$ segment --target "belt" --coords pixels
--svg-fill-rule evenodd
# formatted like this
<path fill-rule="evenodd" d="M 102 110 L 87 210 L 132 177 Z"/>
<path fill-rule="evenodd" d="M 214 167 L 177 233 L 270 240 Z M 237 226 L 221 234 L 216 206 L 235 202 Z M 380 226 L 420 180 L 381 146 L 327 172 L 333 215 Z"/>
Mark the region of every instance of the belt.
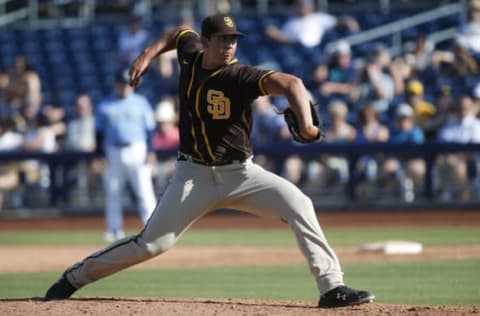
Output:
<path fill-rule="evenodd" d="M 131 145 L 131 143 L 112 143 L 111 146 L 119 148 L 127 147 Z"/>
<path fill-rule="evenodd" d="M 184 153 L 180 153 L 179 152 L 177 161 L 187 161 L 206 166 L 223 166 L 238 163 L 242 163 L 246 161 L 246 159 L 238 159 L 218 160 L 210 162 L 206 162 L 202 160 L 195 158 L 190 155 L 182 154 Z"/>

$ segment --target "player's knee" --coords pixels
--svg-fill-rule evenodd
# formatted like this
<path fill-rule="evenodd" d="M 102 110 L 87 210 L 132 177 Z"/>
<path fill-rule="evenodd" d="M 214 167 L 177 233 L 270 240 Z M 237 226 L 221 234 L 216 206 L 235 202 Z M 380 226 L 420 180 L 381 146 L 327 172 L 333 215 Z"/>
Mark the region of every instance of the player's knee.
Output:
<path fill-rule="evenodd" d="M 302 193 L 298 193 L 292 200 L 292 202 L 295 207 L 296 212 L 300 213 L 313 210 L 313 204 L 311 199 L 306 195 Z"/>
<path fill-rule="evenodd" d="M 155 256 L 165 252 L 174 246 L 176 239 L 174 235 L 175 234 L 166 234 L 152 241 L 145 242 L 145 251 L 151 255 L 151 256 Z"/>

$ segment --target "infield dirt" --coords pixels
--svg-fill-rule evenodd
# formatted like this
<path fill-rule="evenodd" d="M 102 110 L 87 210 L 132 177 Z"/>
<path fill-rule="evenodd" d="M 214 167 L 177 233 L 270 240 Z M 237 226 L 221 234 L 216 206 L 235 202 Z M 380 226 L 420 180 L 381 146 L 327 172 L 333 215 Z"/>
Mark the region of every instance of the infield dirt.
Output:
<path fill-rule="evenodd" d="M 469 315 L 478 315 L 480 311 L 479 307 L 420 306 L 384 304 L 365 304 L 359 306 L 325 310 L 319 310 L 313 302 L 268 300 L 238 299 L 143 299 L 91 298 L 72 299 L 64 301 L 44 302 L 34 298 L 33 299 L 11 300 L 0 300 L 0 312 L 4 315 L 18 316 L 29 315 L 69 316 L 100 315 L 223 315 L 231 316 L 244 315 L 268 316 L 273 315 L 303 315 L 368 316 L 401 315 L 412 316 L 423 315 L 427 316 L 450 315 L 454 316 Z"/>
<path fill-rule="evenodd" d="M 101 297 L 93 298 L 82 297 L 64 301 L 44 302 L 39 298 L 11 299 L 0 299 L 0 315 L 45 315 L 52 316 L 67 315 L 71 316 L 84 315 L 270 315 L 391 315 L 424 315 L 428 316 L 445 315 L 480 315 L 480 307 L 432 306 L 424 306 L 381 304 L 376 303 L 332 310 L 320 310 L 315 307 L 316 302 L 246 299 L 211 299 L 207 298 L 185 299 L 158 299 Z M 166 254 L 147 263 L 140 268 L 151 268 L 166 267 L 194 261 L 196 266 L 213 266 L 212 260 L 223 266 L 245 264 L 289 264 L 304 263 L 304 259 L 295 247 L 280 247 L 267 249 L 252 247 L 193 247 L 177 247 Z M 478 226 L 480 222 L 480 212 L 458 212 L 374 213 L 336 214 L 320 214 L 320 222 L 325 227 L 346 227 L 359 226 L 380 227 L 391 226 Z M 412 256 L 387 256 L 379 254 L 358 254 L 354 248 L 344 247 L 335 249 L 343 262 L 362 260 L 366 262 L 384 261 L 480 258 L 480 245 L 471 245 L 458 247 L 439 246 L 426 248 L 423 254 Z M 57 229 L 102 229 L 103 223 L 102 218 L 77 218 L 73 219 L 11 220 L 0 219 L 0 230 Z M 198 229 L 206 228 L 259 227 L 286 227 L 274 221 L 262 220 L 247 216 L 221 216 L 207 216 L 193 226 Z M 36 266 L 35 271 L 60 270 L 95 249 L 88 247 L 56 247 L 49 248 L 50 258 L 62 258 L 55 263 L 35 255 L 40 266 Z M 0 261 L 0 271 L 6 272 L 21 271 L 31 271 L 31 263 L 24 255 L 31 257 L 37 247 L 15 247 L 1 246 L 0 251 L 2 257 L 7 253 L 9 258 L 17 258 L 14 264 L 5 265 L 4 260 Z M 132 229 L 138 227 L 138 220 L 133 217 L 126 220 L 127 226 Z M 40 247 L 37 253 L 45 253 L 45 248 Z M 219 262 L 220 258 L 230 258 L 229 261 Z M 51 251 L 58 251 L 55 256 L 51 256 Z M 20 261 L 30 263 L 22 266 Z"/>

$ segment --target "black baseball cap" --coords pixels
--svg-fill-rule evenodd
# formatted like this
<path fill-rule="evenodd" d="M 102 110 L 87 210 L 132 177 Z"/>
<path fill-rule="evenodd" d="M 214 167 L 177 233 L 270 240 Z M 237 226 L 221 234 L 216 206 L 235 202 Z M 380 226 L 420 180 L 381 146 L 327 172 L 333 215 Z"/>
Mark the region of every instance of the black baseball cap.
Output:
<path fill-rule="evenodd" d="M 130 81 L 129 70 L 127 69 L 122 69 L 115 74 L 115 83 L 122 84 L 128 84 Z"/>
<path fill-rule="evenodd" d="M 224 14 L 217 14 L 215 15 L 209 16 L 204 19 L 201 26 L 201 32 L 202 36 L 209 38 L 213 36 L 231 35 L 242 36 L 246 35 L 237 30 L 235 21 L 231 16 Z"/>

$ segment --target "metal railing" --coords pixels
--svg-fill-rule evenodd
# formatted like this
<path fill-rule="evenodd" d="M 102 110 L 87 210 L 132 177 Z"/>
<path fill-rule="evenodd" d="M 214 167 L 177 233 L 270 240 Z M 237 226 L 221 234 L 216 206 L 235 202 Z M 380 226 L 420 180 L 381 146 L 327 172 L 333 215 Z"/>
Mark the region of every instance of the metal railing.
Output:
<path fill-rule="evenodd" d="M 402 51 L 402 34 L 401 32 L 410 28 L 434 21 L 438 19 L 453 15 L 461 15 L 463 22 L 465 19 L 465 6 L 462 4 L 450 4 L 428 11 L 424 12 L 396 21 L 384 24 L 380 26 L 339 39 L 347 42 L 352 46 L 376 40 L 378 40 L 387 36 L 393 36 L 393 43 L 392 47 L 389 47 L 390 52 L 395 55 Z M 450 28 L 429 34 L 428 38 L 435 44 L 442 41 L 453 38 L 457 32 L 457 27 Z M 326 51 L 331 51 L 337 43 L 333 42 L 326 45 Z"/>
<path fill-rule="evenodd" d="M 30 10 L 28 6 L 28 5 L 7 12 L 7 8 L 6 8 L 8 3 L 13 3 L 13 0 L 0 0 L 0 27 L 3 27 L 7 25 L 27 18 L 30 14 Z"/>
<path fill-rule="evenodd" d="M 437 158 L 442 154 L 459 152 L 480 153 L 480 144 L 434 143 L 429 143 L 421 145 L 407 144 L 340 144 L 318 143 L 309 146 L 291 144 L 276 146 L 260 147 L 255 149 L 255 155 L 265 155 L 274 161 L 278 169 L 273 171 L 279 173 L 285 159 L 292 154 L 298 154 L 304 162 L 318 159 L 322 155 L 326 154 L 344 157 L 348 162 L 349 177 L 343 192 L 339 192 L 340 196 L 335 200 L 342 201 L 340 206 L 351 208 L 365 207 L 365 203 L 359 199 L 358 189 L 360 182 L 357 164 L 364 155 L 384 154 L 400 159 L 420 158 L 425 161 L 426 169 L 423 187 L 418 190 L 419 194 L 417 199 L 412 203 L 399 203 L 397 199 L 382 206 L 396 208 L 400 205 L 413 208 L 417 205 L 424 207 L 428 205 L 438 207 L 445 204 L 436 198 L 435 191 L 435 171 Z M 97 157 L 94 153 L 64 151 L 53 153 L 13 152 L 0 152 L 0 164 L 9 161 L 19 161 L 35 159 L 49 166 L 50 172 L 50 178 L 48 190 L 49 194 L 48 203 L 50 207 L 58 207 L 64 203 L 63 196 L 67 194 L 70 188 L 62 181 L 61 173 L 81 162 L 87 162 Z M 158 159 L 172 158 L 176 156 L 176 150 L 157 152 Z M 472 200 L 467 203 L 477 208 L 480 204 L 480 200 Z M 89 208 L 101 208 L 101 205 L 88 204 Z M 456 201 L 452 201 L 456 206 L 461 205 Z M 320 207 L 325 206 L 317 203 Z"/>

